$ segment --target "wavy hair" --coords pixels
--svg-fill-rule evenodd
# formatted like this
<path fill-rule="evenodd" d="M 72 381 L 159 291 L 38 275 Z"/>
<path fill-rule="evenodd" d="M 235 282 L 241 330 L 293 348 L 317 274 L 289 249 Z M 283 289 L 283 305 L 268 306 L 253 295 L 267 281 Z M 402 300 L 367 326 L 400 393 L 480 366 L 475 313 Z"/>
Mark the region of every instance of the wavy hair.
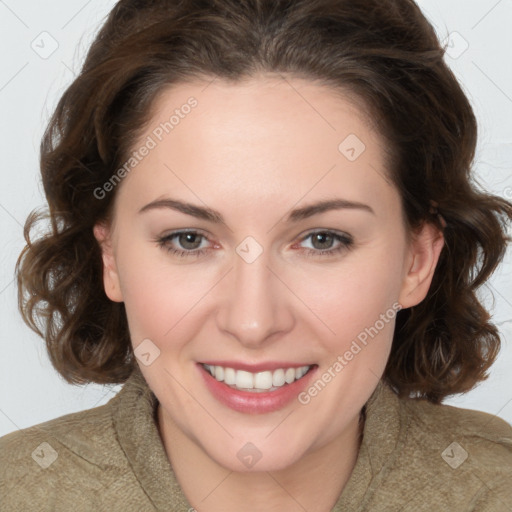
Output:
<path fill-rule="evenodd" d="M 475 293 L 502 260 L 509 240 L 505 231 L 512 217 L 512 204 L 477 187 L 472 172 L 478 127 L 471 105 L 444 59 L 445 49 L 417 5 L 409 0 L 121 0 L 115 5 L 90 47 L 81 71 L 62 96 L 43 136 L 40 154 L 42 179 L 49 208 L 30 213 L 24 228 L 26 244 L 16 264 L 19 308 L 26 323 L 44 339 L 53 365 L 69 383 L 120 383 L 126 380 L 135 365 L 123 303 L 110 302 L 103 289 L 101 250 L 93 234 L 93 225 L 110 218 L 116 190 L 99 199 L 96 193 L 125 161 L 143 128 L 148 124 L 156 96 L 173 84 L 217 78 L 236 83 L 264 73 L 283 74 L 312 80 L 346 93 L 361 103 L 388 145 L 388 174 L 399 191 L 409 232 L 429 221 L 444 231 L 445 242 L 429 293 L 422 303 L 398 313 L 392 347 L 383 378 L 401 396 L 413 396 L 437 403 L 450 394 L 465 392 L 485 378 L 500 349 L 500 335 Z M 49 220 L 49 229 L 35 240 L 31 235 L 38 221 Z"/>

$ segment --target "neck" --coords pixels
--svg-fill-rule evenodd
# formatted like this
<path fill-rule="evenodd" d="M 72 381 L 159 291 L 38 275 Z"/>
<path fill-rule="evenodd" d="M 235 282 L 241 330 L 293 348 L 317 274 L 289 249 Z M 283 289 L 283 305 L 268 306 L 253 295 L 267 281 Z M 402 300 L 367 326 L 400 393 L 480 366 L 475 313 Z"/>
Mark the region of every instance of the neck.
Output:
<path fill-rule="evenodd" d="M 276 471 L 263 471 L 235 472 L 220 465 L 210 457 L 194 440 L 189 437 L 170 419 L 159 405 L 158 410 L 158 420 L 160 433 L 167 454 L 178 482 L 189 503 L 199 512 L 227 512 L 243 510 L 250 512 L 263 510 L 274 511 L 304 512 L 304 510 L 331 511 L 349 479 L 357 460 L 364 424 L 364 412 L 350 423 L 343 433 L 322 446 L 311 451 L 289 467 Z"/>

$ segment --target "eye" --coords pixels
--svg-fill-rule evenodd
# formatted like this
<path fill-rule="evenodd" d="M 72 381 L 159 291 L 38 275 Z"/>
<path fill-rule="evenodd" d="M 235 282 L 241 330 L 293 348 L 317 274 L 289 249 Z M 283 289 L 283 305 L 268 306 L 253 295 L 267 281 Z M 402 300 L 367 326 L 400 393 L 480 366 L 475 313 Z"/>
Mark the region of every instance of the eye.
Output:
<path fill-rule="evenodd" d="M 160 247 L 169 252 L 180 257 L 199 257 L 206 253 L 208 249 L 200 248 L 202 239 L 207 240 L 207 238 L 202 234 L 196 231 L 179 231 L 157 239 L 156 242 Z M 179 244 L 183 249 L 176 248 L 174 244 Z"/>
<path fill-rule="evenodd" d="M 318 230 L 308 234 L 301 239 L 301 243 L 311 238 L 311 242 L 313 249 L 306 248 L 305 252 L 307 256 L 328 256 L 338 254 L 353 247 L 353 238 L 348 234 L 325 230 L 321 231 Z"/>
<path fill-rule="evenodd" d="M 202 246 L 202 242 L 208 241 L 208 237 L 197 231 L 191 230 L 189 231 L 178 231 L 157 239 L 156 241 L 159 247 L 174 255 L 181 257 L 199 257 L 206 254 L 210 248 Z M 350 235 L 327 230 L 318 230 L 305 235 L 301 240 L 300 244 L 311 238 L 312 248 L 306 248 L 304 251 L 308 257 L 321 256 L 328 256 L 338 254 L 351 248 L 353 244 L 353 240 Z"/>

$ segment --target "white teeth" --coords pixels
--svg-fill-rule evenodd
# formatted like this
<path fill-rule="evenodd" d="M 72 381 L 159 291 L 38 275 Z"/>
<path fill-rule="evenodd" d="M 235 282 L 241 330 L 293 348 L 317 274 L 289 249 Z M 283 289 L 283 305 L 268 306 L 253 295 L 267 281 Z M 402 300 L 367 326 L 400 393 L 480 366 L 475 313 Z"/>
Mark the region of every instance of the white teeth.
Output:
<path fill-rule="evenodd" d="M 282 387 L 285 383 L 285 373 L 283 369 L 278 369 L 273 372 L 272 378 L 272 382 L 273 386 L 278 387 Z"/>
<path fill-rule="evenodd" d="M 255 374 L 254 379 L 254 388 L 263 389 L 271 389 L 273 381 L 273 377 L 272 372 L 268 371 L 263 371 L 265 372 L 260 372 Z"/>
<path fill-rule="evenodd" d="M 224 379 L 224 368 L 220 366 L 216 366 L 215 369 L 215 376 L 216 380 L 221 381 L 225 380 Z"/>
<path fill-rule="evenodd" d="M 289 384 L 295 381 L 295 370 L 294 368 L 290 368 L 286 370 L 285 375 L 285 382 Z"/>
<path fill-rule="evenodd" d="M 261 392 L 270 390 L 273 391 L 287 384 L 290 384 L 304 376 L 310 368 L 310 365 L 297 368 L 282 368 L 271 371 L 265 371 L 253 373 L 242 370 L 237 370 L 227 367 L 207 365 L 205 363 L 204 368 L 218 381 L 241 390 L 245 390 L 257 392 Z"/>
<path fill-rule="evenodd" d="M 235 384 L 237 388 L 246 388 L 250 389 L 254 387 L 254 385 L 253 380 L 254 382 L 253 374 L 249 372 L 241 370 L 236 371 L 236 377 Z"/>
<path fill-rule="evenodd" d="M 224 373 L 224 382 L 228 385 L 234 385 L 236 382 L 236 373 L 234 369 L 232 368 L 225 368 Z"/>

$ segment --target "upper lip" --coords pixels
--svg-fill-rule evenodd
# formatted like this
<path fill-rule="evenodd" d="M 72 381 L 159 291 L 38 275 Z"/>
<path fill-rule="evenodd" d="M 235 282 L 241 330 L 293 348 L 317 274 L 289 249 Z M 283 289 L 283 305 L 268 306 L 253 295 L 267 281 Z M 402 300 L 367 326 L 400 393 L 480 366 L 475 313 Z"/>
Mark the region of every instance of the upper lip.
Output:
<path fill-rule="evenodd" d="M 254 373 L 265 371 L 272 371 L 278 369 L 299 368 L 305 366 L 314 366 L 310 363 L 303 363 L 291 362 L 275 361 L 263 362 L 254 364 L 236 361 L 216 360 L 209 360 L 207 361 L 203 361 L 199 364 L 203 364 L 211 366 L 221 366 L 225 368 L 232 368 L 236 370 L 243 370 Z"/>

